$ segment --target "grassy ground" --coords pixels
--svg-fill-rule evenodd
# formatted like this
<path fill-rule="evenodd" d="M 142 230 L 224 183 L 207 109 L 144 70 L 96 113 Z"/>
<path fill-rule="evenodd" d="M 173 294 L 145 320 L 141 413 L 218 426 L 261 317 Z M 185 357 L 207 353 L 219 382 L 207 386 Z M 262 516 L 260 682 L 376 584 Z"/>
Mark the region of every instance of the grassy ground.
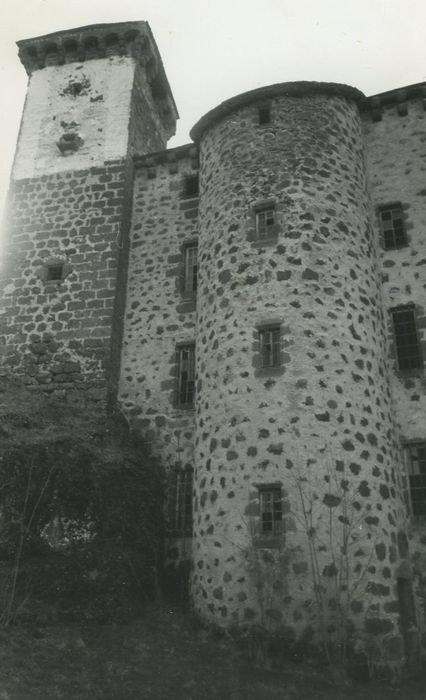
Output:
<path fill-rule="evenodd" d="M 41 627 L 19 627 L 0 633 L 0 700 L 209 700 L 366 700 L 425 700 L 425 683 L 420 681 L 396 688 L 375 684 L 344 684 L 333 679 L 329 673 L 301 662 L 297 664 L 286 659 L 275 669 L 256 668 L 252 660 L 229 640 L 221 638 L 195 625 L 181 614 L 167 610 L 150 611 L 144 618 L 125 625 L 60 625 Z"/>

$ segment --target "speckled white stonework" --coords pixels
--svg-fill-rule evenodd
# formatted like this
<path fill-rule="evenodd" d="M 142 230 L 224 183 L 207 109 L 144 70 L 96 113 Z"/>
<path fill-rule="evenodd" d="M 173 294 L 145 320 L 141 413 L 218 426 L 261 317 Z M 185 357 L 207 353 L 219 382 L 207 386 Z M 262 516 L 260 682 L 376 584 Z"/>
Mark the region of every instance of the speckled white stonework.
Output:
<path fill-rule="evenodd" d="M 61 66 L 49 66 L 33 73 L 30 79 L 18 146 L 12 176 L 16 180 L 74 169 L 81 169 L 103 164 L 107 161 L 125 157 L 128 147 L 131 93 L 135 69 L 135 60 L 129 57 L 111 57 L 107 59 L 97 59 L 81 63 L 72 63 Z M 76 153 L 59 157 L 57 142 L 67 128 L 77 132 L 84 142 Z M 74 82 L 88 83 L 88 87 L 77 97 L 63 92 L 69 84 Z"/>

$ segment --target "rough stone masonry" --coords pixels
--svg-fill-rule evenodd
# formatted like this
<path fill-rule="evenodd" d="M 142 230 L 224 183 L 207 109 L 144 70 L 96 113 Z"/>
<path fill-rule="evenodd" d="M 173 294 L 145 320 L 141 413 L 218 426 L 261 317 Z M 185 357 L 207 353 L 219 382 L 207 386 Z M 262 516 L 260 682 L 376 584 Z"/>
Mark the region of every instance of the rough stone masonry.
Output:
<path fill-rule="evenodd" d="M 322 633 L 339 644 L 342 626 L 348 629 L 352 641 L 397 668 L 426 646 L 426 529 L 426 385 L 423 366 L 426 355 L 426 83 L 367 98 L 350 86 L 303 82 L 272 85 L 231 98 L 201 118 L 192 131 L 192 144 L 166 150 L 178 115 L 155 42 L 145 21 L 79 28 L 19 42 L 20 57 L 30 77 L 10 189 L 7 238 L 0 301 L 0 372 L 82 405 L 95 401 L 103 409 L 117 402 L 162 458 L 171 479 L 167 563 L 172 571 L 187 560 L 191 562 L 190 584 L 193 607 L 202 618 L 225 627 L 258 625 L 292 640 L 318 641 Z"/>

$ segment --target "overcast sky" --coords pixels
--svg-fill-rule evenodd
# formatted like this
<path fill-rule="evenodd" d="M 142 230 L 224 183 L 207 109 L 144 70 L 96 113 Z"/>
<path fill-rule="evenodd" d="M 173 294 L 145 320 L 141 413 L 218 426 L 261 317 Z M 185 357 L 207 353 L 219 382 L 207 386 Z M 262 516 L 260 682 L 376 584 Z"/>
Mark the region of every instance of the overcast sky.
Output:
<path fill-rule="evenodd" d="M 17 56 L 16 40 L 89 24 L 137 20 L 148 20 L 159 48 L 180 115 L 176 136 L 169 143 L 170 147 L 189 142 L 188 130 L 206 111 L 230 96 L 253 88 L 278 82 L 301 80 L 331 81 L 351 84 L 369 95 L 426 80 L 426 0 L 114 0 L 0 0 L 2 11 L 0 34 L 0 64 L 2 91 L 0 117 L 0 213 L 3 207 L 26 89 L 26 73 Z"/>

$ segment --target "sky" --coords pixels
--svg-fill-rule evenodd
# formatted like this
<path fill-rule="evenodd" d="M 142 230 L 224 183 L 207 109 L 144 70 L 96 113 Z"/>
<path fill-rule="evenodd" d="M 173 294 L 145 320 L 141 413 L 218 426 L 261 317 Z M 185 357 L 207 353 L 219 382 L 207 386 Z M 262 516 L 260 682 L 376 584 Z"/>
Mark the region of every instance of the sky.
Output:
<path fill-rule="evenodd" d="M 148 20 L 158 45 L 180 115 L 176 136 L 168 142 L 170 147 L 189 142 L 189 129 L 207 111 L 225 99 L 250 89 L 279 82 L 306 80 L 347 83 L 369 95 L 426 80 L 426 44 L 424 37 L 426 22 L 426 0 L 115 0 L 0 0 L 2 12 L 0 31 L 0 75 L 2 88 L 0 110 L 0 214 L 3 208 L 26 90 L 27 76 L 17 56 L 15 41 L 65 29 L 92 24 L 138 20 Z"/>

